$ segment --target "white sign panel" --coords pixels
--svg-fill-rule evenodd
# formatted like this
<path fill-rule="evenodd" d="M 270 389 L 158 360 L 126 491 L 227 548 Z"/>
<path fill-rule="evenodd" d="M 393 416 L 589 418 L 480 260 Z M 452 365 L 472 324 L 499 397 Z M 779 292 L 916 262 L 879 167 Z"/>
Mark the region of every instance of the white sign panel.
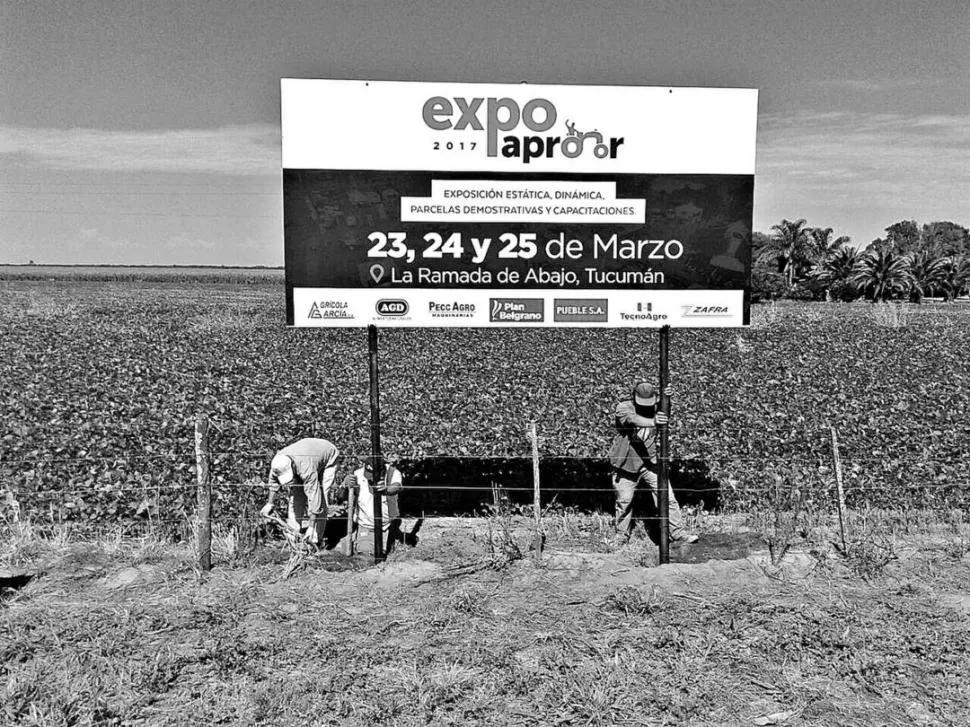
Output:
<path fill-rule="evenodd" d="M 283 189 L 288 323 L 297 326 L 366 326 L 493 327 L 497 326 L 706 327 L 747 325 L 757 92 L 746 89 L 416 83 L 282 79 Z"/>

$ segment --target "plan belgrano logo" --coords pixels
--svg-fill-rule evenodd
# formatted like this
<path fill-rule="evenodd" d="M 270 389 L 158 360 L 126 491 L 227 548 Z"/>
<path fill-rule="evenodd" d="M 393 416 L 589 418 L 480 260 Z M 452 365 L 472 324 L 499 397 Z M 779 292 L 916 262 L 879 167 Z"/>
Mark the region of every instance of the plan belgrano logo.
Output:
<path fill-rule="evenodd" d="M 493 298 L 490 302 L 490 321 L 511 323 L 542 322 L 544 318 L 544 300 L 540 298 L 520 298 Z"/>

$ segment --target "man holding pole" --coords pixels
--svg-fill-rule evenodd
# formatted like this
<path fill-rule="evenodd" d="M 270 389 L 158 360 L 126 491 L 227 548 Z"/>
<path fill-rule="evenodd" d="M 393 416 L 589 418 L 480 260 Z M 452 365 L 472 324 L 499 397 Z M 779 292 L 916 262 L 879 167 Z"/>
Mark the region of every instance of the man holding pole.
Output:
<path fill-rule="evenodd" d="M 275 497 L 281 486 L 290 486 L 288 524 L 295 531 L 299 531 L 305 516 L 309 515 L 309 524 L 304 538 L 310 544 L 322 547 L 325 542 L 324 534 L 328 515 L 328 500 L 336 472 L 336 464 L 339 454 L 337 447 L 327 440 L 319 438 L 304 438 L 289 445 L 278 452 L 272 459 L 268 481 L 269 491 L 268 499 L 261 511 L 262 517 L 269 517 L 273 511 Z"/>
<path fill-rule="evenodd" d="M 616 496 L 614 527 L 621 542 L 628 542 L 633 530 L 634 497 L 639 485 L 643 484 L 650 492 L 655 510 L 658 510 L 657 495 L 658 486 L 657 463 L 657 427 L 667 425 L 670 418 L 663 412 L 658 410 L 658 392 L 655 386 L 645 381 L 635 385 L 630 399 L 622 401 L 616 406 L 614 424 L 617 432 L 609 453 L 609 460 L 613 470 L 612 481 Z M 668 482 L 669 524 L 670 542 L 695 543 L 699 538 L 685 529 L 680 509 Z"/>
<path fill-rule="evenodd" d="M 346 476 L 342 482 L 341 489 L 356 493 L 356 498 L 350 498 L 350 502 L 355 502 L 352 517 L 355 527 L 346 537 L 353 546 L 348 552 L 373 554 L 375 543 L 374 494 L 379 494 L 381 501 L 381 523 L 383 534 L 383 555 L 388 554 L 396 541 L 403 539 L 398 502 L 398 495 L 403 488 L 403 479 L 400 471 L 390 463 L 386 466 L 384 476 L 375 484 L 372 462 L 368 460 L 365 464 Z M 342 541 L 338 546 L 348 553 L 346 541 Z"/>

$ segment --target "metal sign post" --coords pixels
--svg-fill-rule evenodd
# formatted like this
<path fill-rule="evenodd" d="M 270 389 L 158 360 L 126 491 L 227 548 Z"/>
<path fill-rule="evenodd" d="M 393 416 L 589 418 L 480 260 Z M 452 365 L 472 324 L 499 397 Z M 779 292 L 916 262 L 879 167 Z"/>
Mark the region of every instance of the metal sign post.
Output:
<path fill-rule="evenodd" d="M 660 565 L 669 563 L 669 474 L 668 470 L 669 454 L 669 428 L 666 424 L 659 427 L 660 440 L 659 453 L 659 466 L 657 490 L 657 505 L 659 520 L 659 561 Z M 664 325 L 660 330 L 659 346 L 660 366 L 660 392 L 659 411 L 669 416 L 670 412 L 670 397 L 668 393 L 669 375 L 669 365 L 668 358 L 670 325 Z"/>
<path fill-rule="evenodd" d="M 373 498 L 374 556 L 375 564 L 384 561 L 382 494 L 377 489 L 378 483 L 383 481 L 384 475 L 384 460 L 381 452 L 380 435 L 380 421 L 378 371 L 378 340 L 377 327 L 369 324 L 368 329 L 369 361 L 371 433 L 371 452 L 372 475 L 371 490 Z"/>

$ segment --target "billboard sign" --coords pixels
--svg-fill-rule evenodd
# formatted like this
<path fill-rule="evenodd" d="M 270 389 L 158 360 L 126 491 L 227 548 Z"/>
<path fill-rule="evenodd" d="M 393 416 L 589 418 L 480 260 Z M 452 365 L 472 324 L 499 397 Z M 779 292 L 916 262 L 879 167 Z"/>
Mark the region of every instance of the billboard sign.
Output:
<path fill-rule="evenodd" d="M 748 89 L 470 84 L 283 79 L 281 83 L 284 240 L 288 324 L 296 326 L 477 327 L 727 327 L 747 325 L 751 259 L 751 231 L 758 91 Z"/>

